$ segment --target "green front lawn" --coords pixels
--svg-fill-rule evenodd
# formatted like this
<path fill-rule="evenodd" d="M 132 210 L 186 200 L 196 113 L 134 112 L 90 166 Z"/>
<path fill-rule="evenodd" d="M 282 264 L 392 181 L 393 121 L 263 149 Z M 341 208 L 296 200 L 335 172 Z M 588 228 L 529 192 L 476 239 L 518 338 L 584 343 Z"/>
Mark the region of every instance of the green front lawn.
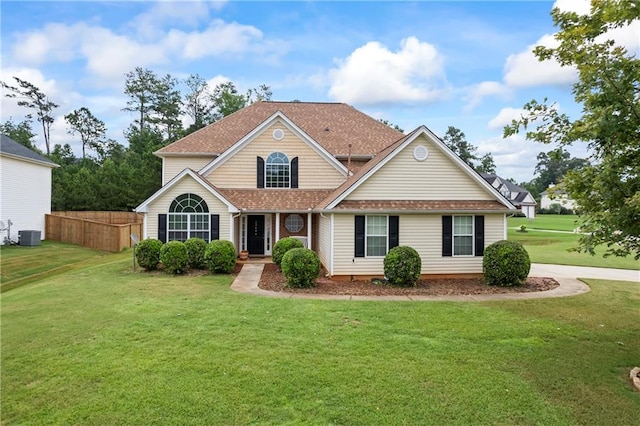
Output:
<path fill-rule="evenodd" d="M 572 231 L 576 226 L 575 222 L 578 217 L 570 215 L 538 215 L 535 219 L 519 218 L 508 218 L 508 239 L 520 242 L 528 252 L 533 263 L 556 264 L 580 266 L 586 266 L 640 270 L 640 262 L 634 260 L 632 256 L 622 257 L 611 256 L 607 258 L 603 257 L 607 247 L 597 247 L 595 256 L 585 253 L 574 252 L 569 250 L 578 246 L 579 235 L 572 232 L 547 232 L 550 231 Z M 527 232 L 518 231 L 520 224 L 526 224 Z"/>
<path fill-rule="evenodd" d="M 0 259 L 1 263 L 0 274 L 0 290 L 5 291 L 23 285 L 43 277 L 47 277 L 74 269 L 81 268 L 93 262 L 102 262 L 109 254 L 104 252 L 82 248 L 76 245 L 44 241 L 38 246 L 0 246 Z"/>
<path fill-rule="evenodd" d="M 517 217 L 509 218 L 509 228 L 518 228 L 523 224 L 527 226 L 527 229 L 537 229 L 556 230 L 569 231 L 571 232 L 579 226 L 579 216 L 575 215 L 548 215 L 538 215 L 533 219 L 522 217 Z"/>
<path fill-rule="evenodd" d="M 593 291 L 578 297 L 521 301 L 473 303 L 368 302 L 273 299 L 236 293 L 230 290 L 231 276 L 172 277 L 160 274 L 131 273 L 130 253 L 106 254 L 103 265 L 94 264 L 31 283 L 2 294 L 2 377 L 1 384 L 2 424 L 505 424 L 636 424 L 640 393 L 633 390 L 628 379 L 629 369 L 638 365 L 640 349 L 640 287 L 636 283 L 590 281 Z"/>

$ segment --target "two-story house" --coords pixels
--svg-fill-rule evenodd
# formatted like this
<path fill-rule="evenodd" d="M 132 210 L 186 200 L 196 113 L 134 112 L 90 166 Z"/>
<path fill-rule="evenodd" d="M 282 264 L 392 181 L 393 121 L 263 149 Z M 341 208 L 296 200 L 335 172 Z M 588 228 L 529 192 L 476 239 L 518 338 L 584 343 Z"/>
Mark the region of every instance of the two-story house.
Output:
<path fill-rule="evenodd" d="M 269 256 L 276 241 L 287 236 L 297 237 L 317 253 L 329 275 L 339 277 L 382 276 L 384 255 L 395 245 L 409 245 L 422 256 L 422 274 L 478 274 L 482 272 L 482 257 L 485 246 L 506 237 L 506 216 L 516 210 L 509 200 L 463 162 L 423 125 L 406 136 L 344 103 L 257 102 L 157 151 L 163 162 L 163 187 L 135 209 L 144 214 L 145 238 L 183 241 L 191 237 L 231 240 L 239 251 L 247 250 L 251 256 Z"/>

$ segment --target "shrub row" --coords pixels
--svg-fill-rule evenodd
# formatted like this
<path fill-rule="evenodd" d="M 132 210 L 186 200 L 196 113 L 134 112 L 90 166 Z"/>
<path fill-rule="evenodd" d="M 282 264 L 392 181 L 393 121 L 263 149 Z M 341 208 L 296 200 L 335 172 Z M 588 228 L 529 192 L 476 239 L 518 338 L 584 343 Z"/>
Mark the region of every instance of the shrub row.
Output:
<path fill-rule="evenodd" d="M 136 260 L 141 267 L 149 271 L 157 269 L 159 264 L 163 264 L 165 272 L 173 274 L 181 274 L 190 269 L 208 269 L 213 273 L 232 273 L 236 262 L 236 250 L 232 242 L 225 240 L 214 240 L 207 244 L 202 238 L 192 238 L 184 242 L 171 241 L 164 244 L 156 239 L 147 239 L 142 241 L 136 246 L 135 253 Z"/>

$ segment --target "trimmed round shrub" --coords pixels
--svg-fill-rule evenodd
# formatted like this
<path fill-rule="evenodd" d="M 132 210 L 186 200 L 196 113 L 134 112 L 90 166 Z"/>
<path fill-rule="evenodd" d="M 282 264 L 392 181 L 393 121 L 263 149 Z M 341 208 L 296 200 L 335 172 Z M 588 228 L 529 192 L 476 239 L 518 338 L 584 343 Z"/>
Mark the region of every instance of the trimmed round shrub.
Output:
<path fill-rule="evenodd" d="M 291 287 L 301 288 L 314 287 L 320 272 L 320 260 L 314 251 L 301 247 L 289 249 L 284 255 L 282 259 L 282 270 L 283 274 L 287 279 L 287 285 Z"/>
<path fill-rule="evenodd" d="M 187 252 L 188 262 L 188 266 L 193 269 L 206 269 L 206 264 L 204 256 L 207 245 L 206 241 L 200 238 L 190 238 L 184 242 L 185 247 Z"/>
<path fill-rule="evenodd" d="M 163 245 L 162 241 L 155 239 L 148 239 L 141 241 L 136 245 L 135 252 L 136 259 L 139 265 L 146 270 L 150 271 L 156 269 L 160 261 L 160 251 Z"/>
<path fill-rule="evenodd" d="M 236 261 L 236 249 L 232 242 L 227 240 L 213 240 L 208 245 L 205 251 L 205 261 L 209 269 L 213 273 L 231 273 L 234 269 Z"/>
<path fill-rule="evenodd" d="M 272 260 L 276 265 L 281 266 L 282 260 L 285 253 L 294 248 L 303 248 L 304 246 L 300 240 L 292 237 L 288 237 L 278 240 L 273 248 L 272 255 Z"/>
<path fill-rule="evenodd" d="M 501 286 L 515 286 L 524 284 L 529 273 L 531 264 L 529 256 L 527 252 L 521 244 L 515 241 L 501 240 L 490 245 L 484 250 L 483 267 L 484 279 L 487 284 Z"/>
<path fill-rule="evenodd" d="M 415 285 L 420 276 L 421 266 L 421 260 L 420 256 L 416 250 L 408 246 L 398 246 L 390 249 L 383 261 L 385 276 L 389 283 L 393 285 L 408 287 Z"/>
<path fill-rule="evenodd" d="M 163 245 L 160 251 L 160 260 L 164 266 L 166 272 L 172 274 L 181 274 L 188 268 L 188 257 L 187 250 L 184 243 L 180 241 L 170 241 Z"/>

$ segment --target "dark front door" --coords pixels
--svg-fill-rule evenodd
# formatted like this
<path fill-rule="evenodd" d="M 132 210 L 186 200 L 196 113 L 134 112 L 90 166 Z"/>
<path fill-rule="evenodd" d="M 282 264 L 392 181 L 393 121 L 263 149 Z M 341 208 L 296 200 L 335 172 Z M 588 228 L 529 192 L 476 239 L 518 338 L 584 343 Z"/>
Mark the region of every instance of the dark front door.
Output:
<path fill-rule="evenodd" d="M 265 219 L 263 215 L 249 215 L 247 225 L 247 242 L 248 250 L 250 255 L 264 255 Z"/>

